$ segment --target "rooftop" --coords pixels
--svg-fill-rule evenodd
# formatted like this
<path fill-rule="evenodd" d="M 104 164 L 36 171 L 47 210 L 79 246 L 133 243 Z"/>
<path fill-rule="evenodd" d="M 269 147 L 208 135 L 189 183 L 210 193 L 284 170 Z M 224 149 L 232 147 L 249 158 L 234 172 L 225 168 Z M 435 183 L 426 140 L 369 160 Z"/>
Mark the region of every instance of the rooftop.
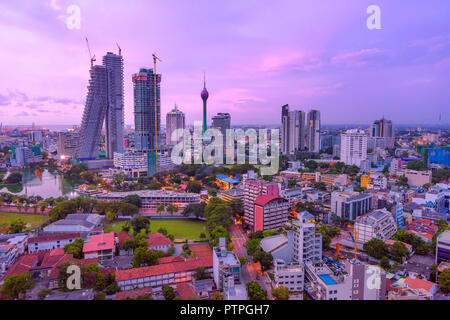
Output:
<path fill-rule="evenodd" d="M 113 231 L 111 231 L 111 232 L 98 235 L 91 236 L 89 242 L 85 243 L 83 249 L 83 253 L 92 252 L 102 250 L 114 249 L 115 241 L 115 235 Z"/>

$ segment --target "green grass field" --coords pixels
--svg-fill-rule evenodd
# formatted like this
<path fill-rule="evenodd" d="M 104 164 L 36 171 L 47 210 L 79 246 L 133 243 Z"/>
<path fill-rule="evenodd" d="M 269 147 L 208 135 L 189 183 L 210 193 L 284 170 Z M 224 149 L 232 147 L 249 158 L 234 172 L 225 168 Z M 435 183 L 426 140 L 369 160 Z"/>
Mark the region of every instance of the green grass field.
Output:
<path fill-rule="evenodd" d="M 3 232 L 3 227 L 5 226 L 9 226 L 10 223 L 16 220 L 20 219 L 26 223 L 27 225 L 27 229 L 32 229 L 42 224 L 49 219 L 46 215 L 36 214 L 22 214 L 14 213 L 0 212 L 0 233 Z"/>
<path fill-rule="evenodd" d="M 152 219 L 150 225 L 150 230 L 152 233 L 157 232 L 160 227 L 165 228 L 168 232 L 170 234 L 174 235 L 175 238 L 200 239 L 200 235 L 202 232 L 206 234 L 205 222 L 199 221 L 188 220 L 180 219 L 168 219 L 164 220 L 156 219 Z M 125 224 L 125 220 L 121 222 L 114 222 L 105 228 L 105 232 L 108 232 L 112 230 L 116 232 L 120 232 L 122 230 L 122 226 Z"/>

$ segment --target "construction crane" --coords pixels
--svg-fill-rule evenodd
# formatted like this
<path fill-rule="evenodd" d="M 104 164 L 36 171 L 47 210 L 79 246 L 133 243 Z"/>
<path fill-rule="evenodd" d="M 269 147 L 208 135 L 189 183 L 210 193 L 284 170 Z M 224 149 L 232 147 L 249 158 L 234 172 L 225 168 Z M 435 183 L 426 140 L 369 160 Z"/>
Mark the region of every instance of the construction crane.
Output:
<path fill-rule="evenodd" d="M 158 138 L 157 125 L 158 125 L 157 112 L 157 74 L 156 69 L 157 61 L 163 62 L 162 61 L 154 52 L 152 55 L 154 63 L 154 70 L 153 68 L 154 76 L 154 95 L 155 115 L 155 173 L 158 172 L 158 153 L 157 155 L 158 150 L 158 146 L 157 142 Z"/>
<path fill-rule="evenodd" d="M 116 45 L 118 48 L 119 52 L 119 56 L 123 56 L 121 54 L 121 48 L 117 42 L 116 41 Z"/>
<path fill-rule="evenodd" d="M 93 63 L 96 61 L 95 56 L 96 55 L 92 55 L 91 52 L 87 36 L 86 38 L 86 42 L 90 57 L 91 64 L 91 68 L 93 67 Z"/>

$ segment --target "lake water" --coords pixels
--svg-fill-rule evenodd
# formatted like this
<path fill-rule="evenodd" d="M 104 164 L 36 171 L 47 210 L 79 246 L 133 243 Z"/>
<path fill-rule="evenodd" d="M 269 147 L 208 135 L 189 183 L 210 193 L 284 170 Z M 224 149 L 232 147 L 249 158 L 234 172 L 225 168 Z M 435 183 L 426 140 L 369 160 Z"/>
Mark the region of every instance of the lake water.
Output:
<path fill-rule="evenodd" d="M 57 172 L 50 172 L 47 170 L 34 171 L 28 170 L 22 171 L 22 185 L 6 186 L 0 189 L 0 192 L 7 192 L 18 195 L 25 195 L 29 196 L 34 195 L 38 195 L 44 198 L 64 196 L 71 198 L 76 197 L 78 194 L 74 191 L 73 182 L 60 176 Z"/>

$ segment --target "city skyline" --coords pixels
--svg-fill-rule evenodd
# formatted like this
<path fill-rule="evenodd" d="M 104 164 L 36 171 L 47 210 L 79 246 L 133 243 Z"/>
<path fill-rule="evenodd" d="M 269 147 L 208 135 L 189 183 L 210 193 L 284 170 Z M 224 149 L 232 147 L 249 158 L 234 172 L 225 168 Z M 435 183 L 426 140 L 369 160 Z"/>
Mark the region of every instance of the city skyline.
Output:
<path fill-rule="evenodd" d="M 446 111 L 450 95 L 446 85 L 450 70 L 450 34 L 447 18 L 450 4 L 402 3 L 377 2 L 381 9 L 382 30 L 368 30 L 366 25 L 368 1 L 350 1 L 344 5 L 326 1 L 314 7 L 310 1 L 271 3 L 259 7 L 252 0 L 245 3 L 221 3 L 202 1 L 195 5 L 180 3 L 138 2 L 131 10 L 119 2 L 101 1 L 93 5 L 85 1 L 52 1 L 0 3 L 2 21 L 0 39 L 4 47 L 0 55 L 4 64 L 0 93 L 0 121 L 5 125 L 26 125 L 34 122 L 39 125 L 79 125 L 85 103 L 84 99 L 89 77 L 89 56 L 84 40 L 88 36 L 92 52 L 99 57 L 106 52 L 117 51 L 116 43 L 120 44 L 124 61 L 125 125 L 133 124 L 133 88 L 130 75 L 142 67 L 151 65 L 151 53 L 156 51 L 163 61 L 157 70 L 164 77 L 161 86 L 161 113 L 167 114 L 176 102 L 186 115 L 186 124 L 202 120 L 202 101 L 198 94 L 202 84 L 203 72 L 208 73 L 208 126 L 213 115 L 222 112 L 230 112 L 234 124 L 277 124 L 280 106 L 287 104 L 298 110 L 316 109 L 322 113 L 321 124 L 369 124 L 383 116 L 399 125 L 422 123 L 437 125 L 440 113 L 442 126 L 450 122 Z M 69 30 L 66 25 L 66 8 L 74 3 L 81 9 L 81 29 Z M 161 27 L 142 32 L 140 18 L 149 7 L 155 11 L 155 24 Z M 268 26 L 264 23 L 270 14 L 275 23 Z M 122 23 L 114 23 L 120 17 Z M 102 32 L 107 27 L 111 32 Z"/>

